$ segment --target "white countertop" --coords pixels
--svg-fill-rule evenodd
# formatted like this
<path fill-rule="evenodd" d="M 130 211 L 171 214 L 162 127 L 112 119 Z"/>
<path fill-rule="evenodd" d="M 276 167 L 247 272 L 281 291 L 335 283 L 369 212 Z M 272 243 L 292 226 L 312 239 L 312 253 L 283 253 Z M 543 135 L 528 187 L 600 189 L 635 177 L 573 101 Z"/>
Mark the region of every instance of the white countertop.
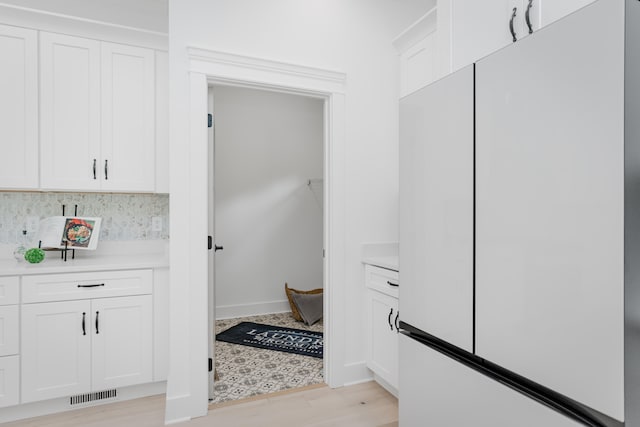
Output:
<path fill-rule="evenodd" d="M 372 256 L 370 257 L 364 257 L 362 260 L 363 263 L 384 268 L 395 271 L 399 271 L 398 263 L 398 256 Z"/>
<path fill-rule="evenodd" d="M 0 258 L 0 276 L 44 274 L 96 271 L 140 269 L 155 268 L 169 268 L 168 242 L 162 241 L 148 241 L 146 242 L 101 242 L 102 247 L 97 251 L 88 252 L 77 250 L 75 259 L 71 259 L 71 252 L 68 253 L 66 262 L 61 259 L 60 252 L 47 251 L 45 260 L 37 264 L 31 264 L 25 261 L 18 261 L 13 258 L 4 257 Z"/>
<path fill-rule="evenodd" d="M 98 258 L 76 259 L 71 259 L 71 254 L 68 254 L 67 262 L 62 260 L 59 253 L 55 253 L 47 252 L 47 257 L 42 263 L 36 264 L 30 264 L 26 262 L 19 262 L 15 260 L 0 260 L 0 276 L 62 273 L 96 271 L 137 269 L 154 268 L 161 268 L 169 266 L 169 258 L 155 254 L 119 256 L 106 256 Z"/>

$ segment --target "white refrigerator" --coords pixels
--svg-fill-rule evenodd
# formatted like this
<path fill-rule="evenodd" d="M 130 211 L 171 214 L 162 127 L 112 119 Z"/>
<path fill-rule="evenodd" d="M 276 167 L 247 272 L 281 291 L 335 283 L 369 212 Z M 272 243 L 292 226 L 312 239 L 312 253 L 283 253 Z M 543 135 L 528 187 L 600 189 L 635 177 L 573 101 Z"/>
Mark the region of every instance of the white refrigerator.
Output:
<path fill-rule="evenodd" d="M 402 334 L 400 338 L 400 426 L 640 426 L 640 1 L 600 0 L 525 38 L 400 100 L 400 276 L 399 305 Z"/>

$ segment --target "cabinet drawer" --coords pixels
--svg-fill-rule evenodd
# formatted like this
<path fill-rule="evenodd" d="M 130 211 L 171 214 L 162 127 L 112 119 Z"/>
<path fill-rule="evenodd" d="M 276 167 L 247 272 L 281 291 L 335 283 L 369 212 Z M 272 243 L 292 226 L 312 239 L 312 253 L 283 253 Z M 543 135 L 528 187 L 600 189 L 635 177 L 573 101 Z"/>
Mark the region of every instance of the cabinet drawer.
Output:
<path fill-rule="evenodd" d="M 22 280 L 22 303 L 28 303 L 73 300 L 131 295 L 148 294 L 152 293 L 152 270 L 126 270 L 118 271 L 60 274 L 25 276 Z"/>
<path fill-rule="evenodd" d="M 19 300 L 19 277 L 15 276 L 10 276 L 6 277 L 0 277 L 0 305 L 5 305 L 18 304 Z"/>
<path fill-rule="evenodd" d="M 365 270 L 365 282 L 367 287 L 398 299 L 398 291 L 399 287 L 398 272 L 370 265 L 366 265 Z"/>
<path fill-rule="evenodd" d="M 0 356 L 13 355 L 18 354 L 19 344 L 18 334 L 19 329 L 18 316 L 18 305 L 13 305 L 11 306 L 0 306 Z"/>
<path fill-rule="evenodd" d="M 19 356 L 10 356 L 8 357 L 0 357 L 0 407 L 5 407 L 19 404 Z"/>

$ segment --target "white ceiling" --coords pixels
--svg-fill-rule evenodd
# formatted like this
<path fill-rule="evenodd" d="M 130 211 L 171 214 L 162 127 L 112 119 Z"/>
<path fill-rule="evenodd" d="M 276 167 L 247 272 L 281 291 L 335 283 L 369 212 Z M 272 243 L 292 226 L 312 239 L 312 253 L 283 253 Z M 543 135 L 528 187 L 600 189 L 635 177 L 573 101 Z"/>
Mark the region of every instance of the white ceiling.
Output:
<path fill-rule="evenodd" d="M 168 33 L 168 0 L 46 0 L 0 0 L 0 4 L 7 4 L 66 15 L 75 16 L 88 19 L 165 33 Z"/>

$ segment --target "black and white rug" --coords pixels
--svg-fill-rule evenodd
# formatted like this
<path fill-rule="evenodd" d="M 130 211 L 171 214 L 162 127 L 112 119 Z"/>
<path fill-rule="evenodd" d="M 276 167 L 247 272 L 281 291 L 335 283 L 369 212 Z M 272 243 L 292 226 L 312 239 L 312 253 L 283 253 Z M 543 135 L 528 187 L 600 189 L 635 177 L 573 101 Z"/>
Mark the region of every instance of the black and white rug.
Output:
<path fill-rule="evenodd" d="M 310 331 L 279 326 L 275 326 L 250 322 L 242 322 L 216 335 L 216 340 L 253 347 L 309 356 L 322 359 L 323 355 L 323 336 L 322 332 Z"/>
<path fill-rule="evenodd" d="M 270 350 L 218 341 L 215 342 L 215 364 L 219 378 L 214 385 L 214 397 L 211 403 L 220 403 L 268 393 L 306 386 L 314 384 L 323 383 L 323 359 L 296 354 Z M 323 331 L 322 321 L 311 326 L 295 321 L 289 312 L 220 320 L 216 320 L 216 333 L 220 333 L 241 322 L 252 322 L 273 325 L 279 327 L 299 329 L 319 332 Z"/>

